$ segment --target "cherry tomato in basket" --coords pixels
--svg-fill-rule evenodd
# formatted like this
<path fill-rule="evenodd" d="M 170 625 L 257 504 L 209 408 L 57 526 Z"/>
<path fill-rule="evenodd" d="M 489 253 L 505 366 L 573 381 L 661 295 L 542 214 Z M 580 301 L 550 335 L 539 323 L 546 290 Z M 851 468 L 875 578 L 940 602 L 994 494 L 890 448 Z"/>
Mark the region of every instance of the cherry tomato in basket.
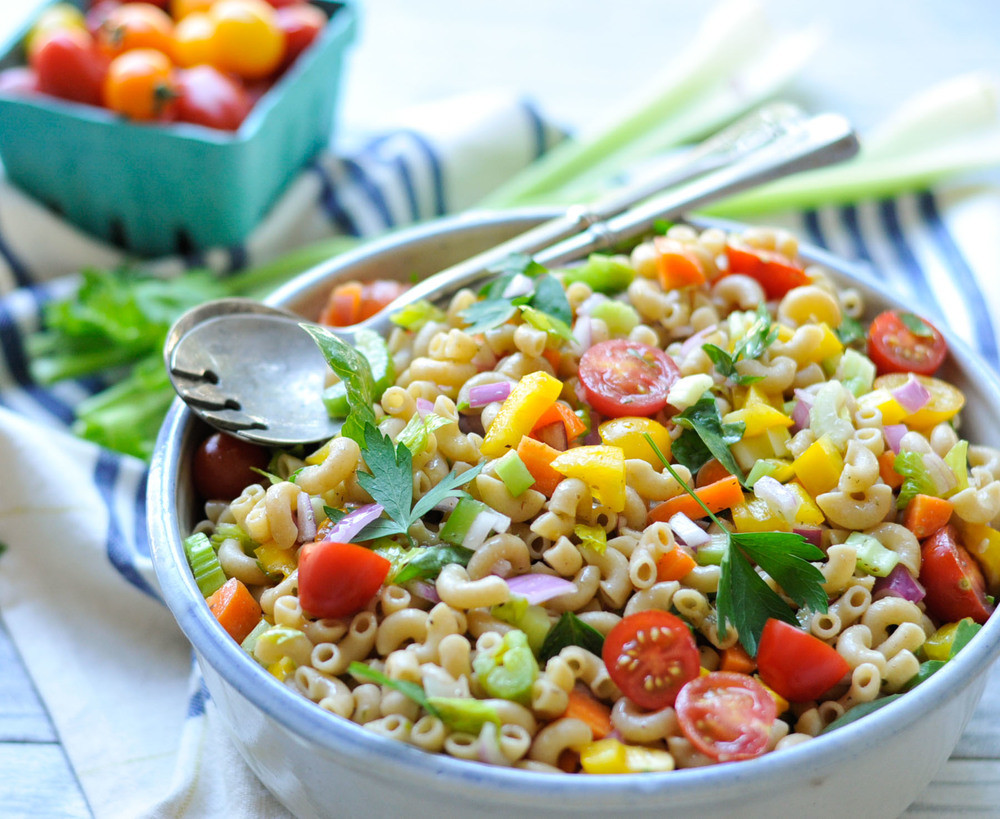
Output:
<path fill-rule="evenodd" d="M 252 107 L 252 100 L 240 83 L 209 65 L 198 65 L 190 68 L 177 70 L 175 74 L 177 95 L 173 117 L 178 121 L 202 125 L 213 128 L 234 131 L 238 128 Z"/>
<path fill-rule="evenodd" d="M 276 13 L 277 26 L 285 35 L 285 54 L 276 70 L 280 73 L 287 69 L 312 43 L 322 31 L 328 20 L 322 10 L 315 6 L 302 2 L 277 8 Z"/>
<path fill-rule="evenodd" d="M 276 8 L 280 8 L 290 6 L 303 4 L 304 0 L 266 0 L 270 5 Z"/>
<path fill-rule="evenodd" d="M 108 55 L 113 57 L 134 49 L 153 49 L 168 55 L 172 53 L 174 30 L 173 21 L 163 9 L 146 2 L 137 2 L 124 4 L 110 11 L 105 18 L 96 36 L 99 49 Z"/>
<path fill-rule="evenodd" d="M 220 69 L 232 72 L 244 78 L 260 78 L 271 74 L 278 66 L 284 54 L 284 36 L 277 23 L 275 9 L 262 0 L 218 0 L 208 12 L 216 24 L 214 64 Z"/>
<path fill-rule="evenodd" d="M 622 339 L 612 339 L 595 345 L 585 352 L 580 362 L 579 377 L 589 404 L 600 413 L 609 417 L 636 416 L 650 416 L 663 409 L 667 403 L 667 394 L 680 375 L 676 364 L 663 350 L 639 342 Z"/>
<path fill-rule="evenodd" d="M 141 120 L 168 119 L 172 118 L 177 89 L 170 60 L 161 52 L 151 49 L 136 49 L 126 52 L 113 59 L 104 82 L 104 106 L 131 119 Z"/>
<path fill-rule="evenodd" d="M 802 702 L 816 699 L 838 682 L 851 670 L 848 663 L 834 648 L 816 637 L 786 622 L 772 618 L 766 622 L 760 639 L 757 656 L 758 670 L 762 681 L 780 695 L 792 702 Z"/>
<path fill-rule="evenodd" d="M 300 549 L 298 571 L 299 599 L 304 610 L 315 618 L 348 616 L 361 610 L 378 590 L 388 574 L 391 564 L 387 559 L 360 545 L 327 541 L 315 541 L 305 545 Z"/>
<path fill-rule="evenodd" d="M 768 299 L 779 299 L 793 288 L 809 284 L 810 280 L 803 268 L 779 252 L 737 245 L 727 245 L 726 252 L 729 274 L 743 274 L 755 279 L 763 288 Z"/>
<path fill-rule="evenodd" d="M 675 707 L 680 728 L 696 749 L 705 755 L 721 762 L 750 759 L 758 756 L 766 751 L 771 728 L 777 716 L 775 701 L 768 691 L 752 677 L 740 673 L 716 671 L 692 680 L 683 687 L 677 696 Z"/>
<path fill-rule="evenodd" d="M 44 39 L 46 34 L 56 31 L 71 29 L 86 30 L 85 19 L 80 10 L 74 6 L 67 3 L 56 3 L 42 11 L 25 37 L 24 44 L 25 51 L 30 61 L 31 56 Z"/>
<path fill-rule="evenodd" d="M 406 284 L 392 280 L 376 280 L 367 283 L 347 282 L 334 288 L 320 316 L 319 322 L 330 326 L 350 326 L 373 316 L 408 289 Z"/>
<path fill-rule="evenodd" d="M 109 69 L 109 59 L 97 51 L 89 34 L 81 29 L 66 29 L 46 33 L 32 56 L 31 64 L 38 76 L 38 91 L 68 100 L 100 106 L 102 100 L 102 88 Z"/>
<path fill-rule="evenodd" d="M 195 12 L 188 15 L 175 26 L 173 49 L 174 62 L 179 66 L 184 67 L 211 63 L 214 57 L 215 22 L 207 13 Z"/>
<path fill-rule="evenodd" d="M 270 459 L 267 449 L 216 431 L 207 437 L 196 450 L 192 470 L 195 487 L 204 499 L 232 500 L 241 494 L 245 487 L 258 481 L 260 476 L 253 469 L 266 469 Z"/>
<path fill-rule="evenodd" d="M 947 353 L 947 343 L 939 331 L 923 318 L 904 311 L 890 310 L 881 313 L 874 319 L 869 329 L 867 350 L 879 374 L 903 372 L 911 372 L 924 375 L 931 375 L 941 366 Z"/>
<path fill-rule="evenodd" d="M 648 610 L 624 617 L 606 636 L 602 656 L 609 675 L 622 692 L 642 708 L 656 710 L 673 705 L 678 693 L 685 684 L 698 676 L 700 669 L 700 658 L 695 641 L 689 629 L 680 618 L 660 610 Z"/>
<path fill-rule="evenodd" d="M 175 21 L 182 20 L 192 13 L 206 13 L 215 0 L 170 0 L 169 6 L 170 14 Z"/>
<path fill-rule="evenodd" d="M 85 14 L 85 26 L 92 36 L 96 38 L 99 32 L 107 19 L 113 11 L 122 5 L 121 0 L 99 0 L 88 8 Z"/>
<path fill-rule="evenodd" d="M 979 566 L 958 540 L 957 531 L 953 524 L 948 524 L 923 542 L 921 550 L 921 565 L 919 580 L 926 590 L 925 604 L 932 615 L 945 622 L 953 622 L 969 617 L 982 625 L 996 608 L 986 600 L 984 576 Z"/>

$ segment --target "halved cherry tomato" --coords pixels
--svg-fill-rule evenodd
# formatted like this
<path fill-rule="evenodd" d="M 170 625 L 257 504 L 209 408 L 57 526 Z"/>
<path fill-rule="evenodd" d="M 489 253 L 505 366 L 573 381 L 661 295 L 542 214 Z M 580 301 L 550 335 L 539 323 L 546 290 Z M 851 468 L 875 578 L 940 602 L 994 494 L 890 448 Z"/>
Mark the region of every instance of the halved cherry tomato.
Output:
<path fill-rule="evenodd" d="M 984 576 L 979 566 L 959 542 L 957 530 L 953 524 L 948 524 L 922 543 L 919 580 L 926 590 L 924 601 L 930 613 L 943 622 L 953 622 L 969 617 L 982 625 L 996 608 L 986 600 Z"/>
<path fill-rule="evenodd" d="M 348 616 L 361 610 L 371 599 L 383 583 L 391 566 L 388 560 L 367 548 L 354 544 L 329 541 L 316 541 L 304 545 L 300 551 L 298 571 L 299 597 L 303 609 L 315 618 Z"/>
<path fill-rule="evenodd" d="M 965 396 L 959 389 L 947 382 L 932 376 L 915 375 L 913 376 L 930 394 L 930 398 L 926 404 L 915 412 L 903 415 L 901 421 L 912 429 L 926 429 L 953 418 L 965 405 Z M 888 373 L 876 378 L 873 383 L 873 390 L 884 389 L 891 392 L 903 386 L 911 377 L 911 373 Z"/>
<path fill-rule="evenodd" d="M 89 34 L 81 29 L 65 29 L 41 34 L 30 63 L 37 73 L 38 91 L 68 100 L 95 105 L 102 105 L 102 89 L 109 67 L 109 59 L 97 51 Z"/>
<path fill-rule="evenodd" d="M 759 674 L 764 683 L 786 699 L 793 702 L 801 702 L 816 699 L 838 682 L 851 670 L 847 661 L 831 646 L 812 635 L 786 622 L 772 618 L 766 622 L 759 642 L 757 658 Z"/>
<path fill-rule="evenodd" d="M 134 49 L 145 48 L 157 50 L 167 55 L 171 54 L 174 30 L 173 20 L 163 9 L 147 2 L 129 2 L 109 11 L 102 23 L 96 36 L 99 49 L 106 54 L 113 57 Z"/>
<path fill-rule="evenodd" d="M 319 322 L 330 326 L 350 326 L 373 316 L 397 298 L 408 289 L 408 285 L 394 280 L 377 280 L 369 282 L 347 282 L 334 288 L 320 316 Z"/>
<path fill-rule="evenodd" d="M 890 310 L 881 313 L 873 320 L 869 328 L 867 349 L 869 356 L 880 374 L 904 372 L 931 375 L 941 366 L 947 353 L 947 343 L 939 331 L 923 318 L 904 311 Z"/>
<path fill-rule="evenodd" d="M 775 701 L 768 691 L 752 677 L 734 672 L 716 671 L 692 680 L 683 687 L 677 697 L 675 707 L 680 728 L 697 750 L 709 757 L 721 762 L 750 759 L 758 756 L 766 751 L 771 728 L 777 716 Z"/>
<path fill-rule="evenodd" d="M 297 3 L 276 8 L 276 18 L 278 27 L 285 35 L 285 53 L 277 69 L 279 73 L 287 69 L 316 38 L 329 20 L 321 9 L 307 3 Z"/>
<path fill-rule="evenodd" d="M 777 299 L 782 297 L 790 290 L 796 287 L 809 284 L 810 280 L 804 269 L 782 254 L 774 251 L 737 245 L 727 245 L 726 252 L 728 263 L 727 274 L 741 274 L 749 276 L 761 284 L 768 299 Z"/>
<path fill-rule="evenodd" d="M 216 24 L 214 65 L 225 71 L 229 71 L 245 78 L 261 78 L 269 75 L 278 67 L 284 52 L 284 36 L 277 24 L 275 9 L 263 0 L 218 0 L 211 7 L 208 13 Z"/>
<path fill-rule="evenodd" d="M 623 339 L 613 339 L 596 344 L 584 353 L 579 365 L 579 377 L 589 404 L 600 413 L 609 417 L 636 416 L 650 416 L 663 409 L 667 403 L 667 393 L 680 376 L 677 365 L 664 351 L 640 342 Z"/>
<path fill-rule="evenodd" d="M 224 130 L 236 131 L 252 107 L 252 101 L 241 84 L 209 65 L 199 65 L 176 71 L 177 95 L 175 113 L 176 120 Z"/>
<path fill-rule="evenodd" d="M 270 459 L 268 451 L 264 448 L 220 432 L 216 432 L 208 436 L 199 446 L 195 454 L 192 472 L 196 489 L 204 499 L 230 500 L 239 496 L 245 487 L 259 480 L 259 475 L 253 469 L 266 469 Z"/>
<path fill-rule="evenodd" d="M 642 708 L 656 710 L 673 705 L 678 693 L 687 682 L 697 677 L 700 671 L 700 658 L 695 641 L 689 629 L 680 618 L 662 610 L 647 610 L 625 617 L 610 630 L 605 639 L 602 656 L 609 675 L 622 692 Z"/>
<path fill-rule="evenodd" d="M 146 48 L 140 48 L 126 52 L 113 59 L 104 82 L 103 95 L 105 106 L 134 120 L 148 120 L 171 117 L 177 90 L 171 62 L 162 52 Z"/>

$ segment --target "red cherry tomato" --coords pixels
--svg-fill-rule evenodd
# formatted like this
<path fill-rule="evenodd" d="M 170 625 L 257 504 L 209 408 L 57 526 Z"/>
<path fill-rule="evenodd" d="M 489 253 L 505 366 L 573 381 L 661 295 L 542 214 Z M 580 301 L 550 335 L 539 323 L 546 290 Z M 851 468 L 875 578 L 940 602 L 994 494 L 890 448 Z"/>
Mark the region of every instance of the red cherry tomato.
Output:
<path fill-rule="evenodd" d="M 89 34 L 81 29 L 65 29 L 45 34 L 33 52 L 31 64 L 37 74 L 39 91 L 68 100 L 95 105 L 102 105 L 102 89 L 109 67 L 108 59 L 97 51 Z"/>
<path fill-rule="evenodd" d="M 176 120 L 224 130 L 236 131 L 252 107 L 252 101 L 241 84 L 209 65 L 199 65 L 186 69 L 180 69 L 175 72 L 177 98 L 174 115 Z"/>
<path fill-rule="evenodd" d="M 624 339 L 613 339 L 596 344 L 584 353 L 579 365 L 579 377 L 589 404 L 600 413 L 609 417 L 636 416 L 650 416 L 666 407 L 668 391 L 680 376 L 677 366 L 665 352 L 649 345 Z"/>
<path fill-rule="evenodd" d="M 955 526 L 949 523 L 924 542 L 921 549 L 921 565 L 919 580 L 927 591 L 924 601 L 930 613 L 940 621 L 953 622 L 969 617 L 982 625 L 996 608 L 986 600 L 984 577 L 980 568 L 964 547 L 959 543 Z"/>
<path fill-rule="evenodd" d="M 930 376 L 941 366 L 947 353 L 947 343 L 939 331 L 924 319 L 904 311 L 889 310 L 879 314 L 873 321 L 869 329 L 868 340 L 868 354 L 875 365 L 879 374 L 910 372 Z"/>
<path fill-rule="evenodd" d="M 759 644 L 757 657 L 758 671 L 763 682 L 789 701 L 800 702 L 817 699 L 850 672 L 850 667 L 845 659 L 834 648 L 812 635 L 786 622 L 772 618 L 766 622 Z"/>
<path fill-rule="evenodd" d="M 196 450 L 192 470 L 195 486 L 201 496 L 206 499 L 230 500 L 240 495 L 245 487 L 258 481 L 260 477 L 252 468 L 265 469 L 271 457 L 266 449 L 217 431 L 206 438 Z"/>
<path fill-rule="evenodd" d="M 285 53 L 277 69 L 279 74 L 292 65 L 298 57 L 318 36 L 328 21 L 327 17 L 318 7 L 304 3 L 296 3 L 291 5 L 281 6 L 276 9 L 276 17 L 278 28 L 285 34 Z"/>
<path fill-rule="evenodd" d="M 373 316 L 408 289 L 408 285 L 394 280 L 377 280 L 369 282 L 347 282 L 333 289 L 318 321 L 329 326 L 350 326 Z"/>
<path fill-rule="evenodd" d="M 675 707 L 680 728 L 693 745 L 702 753 L 721 762 L 750 759 L 758 756 L 766 751 L 771 728 L 777 716 L 777 708 L 773 698 L 763 686 L 750 676 L 733 672 L 716 671 L 694 679 L 685 685 L 677 696 Z"/>
<path fill-rule="evenodd" d="M 660 610 L 648 610 L 624 617 L 606 636 L 602 656 L 609 675 L 622 692 L 642 708 L 657 710 L 672 705 L 683 685 L 700 673 L 700 658 L 696 644 L 689 629 L 680 618 Z"/>
<path fill-rule="evenodd" d="M 804 269 L 782 254 L 775 251 L 731 245 L 727 245 L 728 274 L 741 274 L 749 276 L 759 282 L 763 288 L 768 299 L 780 299 L 791 289 L 811 283 Z"/>
<path fill-rule="evenodd" d="M 354 544 L 329 541 L 314 541 L 303 546 L 299 554 L 298 577 L 300 603 L 304 610 L 316 618 L 348 616 L 361 610 L 371 599 L 383 583 L 391 566 L 388 560 L 367 548 Z"/>

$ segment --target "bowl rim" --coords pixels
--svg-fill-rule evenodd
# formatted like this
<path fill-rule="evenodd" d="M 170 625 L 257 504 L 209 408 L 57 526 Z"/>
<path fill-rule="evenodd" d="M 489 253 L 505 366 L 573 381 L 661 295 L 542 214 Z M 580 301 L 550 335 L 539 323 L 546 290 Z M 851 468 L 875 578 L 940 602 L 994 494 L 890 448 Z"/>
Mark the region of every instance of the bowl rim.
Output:
<path fill-rule="evenodd" d="M 780 753 L 771 753 L 734 765 L 720 764 L 661 773 L 624 774 L 611 777 L 586 777 L 503 768 L 426 752 L 396 740 L 383 738 L 346 719 L 324 711 L 274 678 L 219 628 L 200 595 L 184 559 L 178 520 L 154 514 L 149 519 L 152 559 L 164 600 L 200 658 L 265 715 L 301 738 L 314 743 L 349 767 L 364 769 L 393 762 L 392 777 L 402 785 L 433 775 L 451 787 L 475 787 L 480 796 L 487 792 L 530 798 L 555 795 L 569 802 L 651 795 L 662 798 L 710 788 L 752 787 L 786 773 L 789 766 L 818 775 L 830 765 L 901 732 L 945 700 L 956 697 L 982 679 L 1000 655 L 1000 615 L 993 617 L 957 656 L 917 688 L 863 718 Z M 543 219 L 561 211 L 550 208 L 529 208 L 501 212 L 479 211 L 442 218 L 391 234 L 307 271 L 274 293 L 267 301 L 276 304 L 328 278 L 332 272 L 445 232 L 509 221 Z M 154 510 L 176 496 L 175 469 L 199 422 L 180 400 L 176 398 L 162 427 L 150 469 L 147 509 Z M 915 311 L 858 266 L 805 242 L 799 248 L 804 258 L 831 269 L 839 279 L 885 301 Z M 1000 377 L 946 327 L 941 329 L 958 370 L 968 376 L 986 374 L 979 381 L 986 398 L 1000 406 Z M 738 229 L 746 225 L 726 220 L 694 219 L 696 225 Z"/>

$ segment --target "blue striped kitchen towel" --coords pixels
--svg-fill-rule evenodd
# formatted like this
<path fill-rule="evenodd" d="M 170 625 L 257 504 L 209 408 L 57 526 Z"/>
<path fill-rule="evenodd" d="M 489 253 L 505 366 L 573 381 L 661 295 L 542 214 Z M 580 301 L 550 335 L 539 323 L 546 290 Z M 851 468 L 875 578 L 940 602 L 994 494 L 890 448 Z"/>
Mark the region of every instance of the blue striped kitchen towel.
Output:
<path fill-rule="evenodd" d="M 158 511 L 145 508 L 145 464 L 73 438 L 67 431 L 73 405 L 90 391 L 87 383 L 71 383 L 44 390 L 31 382 L 23 341 L 39 324 L 39 306 L 46 297 L 73 285 L 69 274 L 85 263 L 111 266 L 121 260 L 118 254 L 56 223 L 9 188 L 0 197 L 0 279 L 7 294 L 0 298 L 0 461 L 6 466 L 7 484 L 0 494 L 0 538 L 9 548 L 0 560 L 0 611 L 56 726 L 92 810 L 97 817 L 172 816 L 280 817 L 287 814 L 254 778 L 214 720 L 212 704 L 186 642 L 157 596 L 144 522 Z M 288 196 L 288 212 L 275 212 L 244 248 L 214 251 L 198 261 L 225 268 L 334 232 L 365 234 L 465 207 L 543 148 L 549 136 L 537 118 L 515 100 L 459 104 L 459 114 L 442 110 L 362 145 L 346 159 L 326 157 L 304 173 Z M 1000 223 L 1000 190 L 970 188 L 917 194 L 801 213 L 775 214 L 759 221 L 789 227 L 812 242 L 861 263 L 933 319 L 951 326 L 994 367 L 998 366 L 996 327 L 1000 321 L 1000 248 L 994 226 Z M 194 260 L 167 260 L 166 268 Z"/>

